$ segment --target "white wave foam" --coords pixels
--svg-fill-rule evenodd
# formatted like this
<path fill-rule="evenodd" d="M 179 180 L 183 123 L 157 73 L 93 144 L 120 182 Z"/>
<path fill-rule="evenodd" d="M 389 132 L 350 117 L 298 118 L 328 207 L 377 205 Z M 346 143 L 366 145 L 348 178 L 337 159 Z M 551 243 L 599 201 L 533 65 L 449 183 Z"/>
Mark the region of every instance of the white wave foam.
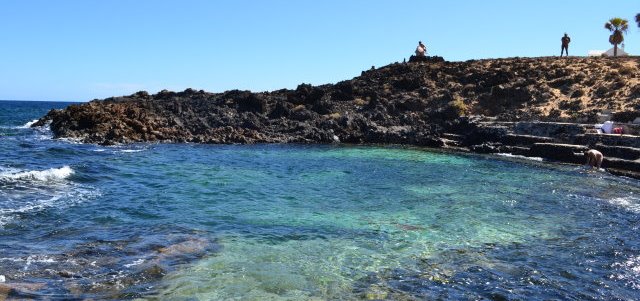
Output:
<path fill-rule="evenodd" d="M 40 197 L 30 200 L 25 200 L 23 195 L 3 195 L 8 198 L 8 203 L 14 205 L 7 208 L 0 208 L 0 228 L 9 223 L 18 215 L 33 212 L 43 211 L 49 208 L 63 208 L 72 206 L 84 202 L 89 199 L 95 198 L 101 196 L 100 190 L 88 188 L 77 185 L 67 185 L 56 187 L 54 191 L 47 192 L 48 197 Z M 29 195 L 34 194 L 38 194 L 38 189 L 31 188 L 30 192 L 26 193 Z M 0 258 L 0 261 L 4 259 Z"/>
<path fill-rule="evenodd" d="M 52 207 L 55 202 L 63 197 L 59 194 L 58 196 L 54 196 L 48 199 L 41 199 L 37 200 L 32 203 L 27 203 L 21 207 L 13 208 L 0 208 L 0 218 L 5 215 L 8 214 L 23 213 L 27 212 L 40 210 L 48 207 Z"/>
<path fill-rule="evenodd" d="M 5 172 L 0 172 L 0 179 L 6 180 L 41 181 L 45 182 L 52 181 L 59 181 L 67 178 L 73 174 L 75 171 L 68 166 L 64 166 L 60 168 L 53 168 L 45 170 L 39 171 L 21 171 L 15 172 L 14 170 L 10 170 Z"/>
<path fill-rule="evenodd" d="M 133 153 L 142 152 L 146 149 L 123 149 L 125 150 L 120 150 L 117 152 L 124 153 Z"/>
<path fill-rule="evenodd" d="M 3 258 L 0 258 L 0 262 L 7 261 L 17 263 L 24 263 L 23 270 L 25 271 L 29 270 L 30 266 L 33 264 L 38 264 L 57 263 L 57 262 L 54 258 L 44 255 L 29 255 L 28 257 L 24 258 L 25 257 L 19 258 L 11 258 L 7 257 Z"/>
<path fill-rule="evenodd" d="M 58 138 L 58 140 L 63 141 L 70 144 L 85 144 L 82 142 L 82 138 L 72 138 L 66 137 L 64 138 Z"/>
<path fill-rule="evenodd" d="M 521 159 L 535 161 L 542 162 L 543 160 L 543 158 L 539 157 L 530 157 L 519 155 L 514 155 L 510 153 L 498 153 L 495 155 L 503 157 Z"/>
<path fill-rule="evenodd" d="M 133 266 L 136 266 L 142 264 L 144 261 L 144 259 L 139 259 L 137 260 L 136 260 L 129 264 L 124 264 L 124 267 L 129 268 Z"/>
<path fill-rule="evenodd" d="M 34 263 L 54 263 L 58 262 L 53 258 L 45 255 L 30 255 L 25 258 L 25 257 L 18 258 L 14 257 L 8 257 L 0 258 L 0 262 L 10 262 L 19 263 L 24 262 L 25 264 L 24 270 L 28 269 L 28 265 L 29 266 Z"/>
<path fill-rule="evenodd" d="M 21 126 L 16 127 L 16 128 L 21 129 L 25 129 L 30 128 L 33 124 L 37 122 L 39 120 L 35 119 L 37 120 L 33 120 L 28 122 Z"/>
<path fill-rule="evenodd" d="M 638 198 L 632 197 L 619 197 L 608 200 L 609 203 L 616 206 L 622 207 L 634 213 L 640 213 L 640 203 Z"/>
<path fill-rule="evenodd" d="M 0 209 L 0 227 L 5 225 L 11 221 L 16 214 L 31 212 L 40 211 L 46 208 L 55 206 L 54 204 L 63 196 L 55 196 L 49 199 L 42 199 L 27 203 L 22 206 L 15 208 L 4 208 Z"/>

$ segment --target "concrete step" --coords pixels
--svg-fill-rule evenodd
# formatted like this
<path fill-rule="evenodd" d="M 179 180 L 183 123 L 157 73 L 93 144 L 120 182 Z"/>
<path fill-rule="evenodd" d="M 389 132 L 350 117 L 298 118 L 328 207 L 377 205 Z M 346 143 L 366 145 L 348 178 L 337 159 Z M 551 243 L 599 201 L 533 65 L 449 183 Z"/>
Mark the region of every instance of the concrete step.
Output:
<path fill-rule="evenodd" d="M 590 148 L 583 145 L 566 144 L 554 143 L 536 143 L 531 146 L 530 151 L 531 156 L 541 157 L 547 159 L 571 163 L 578 164 L 584 164 L 584 157 L 583 153 Z"/>
<path fill-rule="evenodd" d="M 527 146 L 536 143 L 552 143 L 556 142 L 554 138 L 539 136 L 520 134 L 507 134 L 504 138 L 504 143 L 511 145 L 516 145 L 520 146 L 525 145 Z"/>
<path fill-rule="evenodd" d="M 444 138 L 440 138 L 440 139 L 444 144 L 445 146 L 450 147 L 458 147 L 462 145 L 460 141 L 451 139 Z"/>
<path fill-rule="evenodd" d="M 573 136 L 578 134 L 582 134 L 586 132 L 586 125 L 573 123 L 549 122 L 518 122 L 513 129 L 514 133 L 518 134 L 538 136 L 549 137 L 558 137 Z"/>
<path fill-rule="evenodd" d="M 457 152 L 461 152 L 465 153 L 470 152 L 470 149 L 466 147 L 455 146 L 451 146 L 445 145 L 441 148 L 448 150 Z"/>
<path fill-rule="evenodd" d="M 593 145 L 600 144 L 612 146 L 625 146 L 629 147 L 640 148 L 640 136 L 630 135 L 622 134 L 624 135 L 616 134 L 604 134 L 584 133 L 586 134 L 576 135 L 575 139 L 576 143 L 587 145 Z"/>
<path fill-rule="evenodd" d="M 603 161 L 602 167 L 605 168 L 609 169 L 610 168 L 614 169 L 631 171 L 636 172 L 640 172 L 640 162 L 632 160 L 628 160 L 616 158 L 609 158 L 605 157 Z"/>
<path fill-rule="evenodd" d="M 640 148 L 631 147 L 625 146 L 613 146 L 599 143 L 594 146 L 594 148 L 602 152 L 606 159 L 612 157 L 629 160 L 636 160 L 640 159 Z"/>
<path fill-rule="evenodd" d="M 583 153 L 591 148 L 597 149 L 603 153 L 604 159 L 601 167 L 611 171 L 611 173 L 640 179 L 640 136 L 624 134 L 603 134 L 590 132 L 593 128 L 592 124 L 559 123 L 551 122 L 520 122 L 514 123 L 489 121 L 478 124 L 480 132 L 478 141 L 471 140 L 467 137 L 453 134 L 445 136 L 446 139 L 461 141 L 475 144 L 468 148 L 475 152 L 484 153 L 508 153 L 532 157 L 540 157 L 549 160 L 582 165 L 587 161 Z"/>
<path fill-rule="evenodd" d="M 501 153 L 506 153 L 514 155 L 529 156 L 531 152 L 529 147 L 525 147 L 508 145 L 502 145 L 499 149 L 500 154 Z"/>
<path fill-rule="evenodd" d="M 451 133 L 443 133 L 441 136 L 444 138 L 453 140 L 462 141 L 465 137 L 462 135 Z"/>
<path fill-rule="evenodd" d="M 607 171 L 612 174 L 618 176 L 623 176 L 636 179 L 640 179 L 640 172 L 636 172 L 627 170 L 616 169 L 612 168 L 608 168 Z"/>
<path fill-rule="evenodd" d="M 512 126 L 500 125 L 491 123 L 487 123 L 480 126 L 479 128 L 494 130 L 498 130 L 502 131 L 506 133 L 508 132 L 512 132 Z"/>

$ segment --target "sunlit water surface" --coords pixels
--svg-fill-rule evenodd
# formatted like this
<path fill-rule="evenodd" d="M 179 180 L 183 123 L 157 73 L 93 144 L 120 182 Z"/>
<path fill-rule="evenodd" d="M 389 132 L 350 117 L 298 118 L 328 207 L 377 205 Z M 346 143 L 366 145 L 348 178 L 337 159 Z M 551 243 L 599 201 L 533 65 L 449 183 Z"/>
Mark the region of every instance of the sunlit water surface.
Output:
<path fill-rule="evenodd" d="M 637 233 L 640 219 L 640 186 L 637 181 L 598 173 L 586 173 L 582 168 L 470 155 L 460 155 L 394 147 L 356 147 L 352 146 L 144 144 L 108 147 L 53 140 L 46 128 L 31 129 L 25 125 L 61 103 L 0 102 L 0 274 L 5 280 L 0 286 L 11 287 L 8 297 L 46 299 L 126 299 L 139 298 L 165 300 L 323 300 L 376 299 L 405 300 L 441 298 L 461 300 L 492 299 L 523 299 L 630 300 L 640 298 L 640 239 Z"/>

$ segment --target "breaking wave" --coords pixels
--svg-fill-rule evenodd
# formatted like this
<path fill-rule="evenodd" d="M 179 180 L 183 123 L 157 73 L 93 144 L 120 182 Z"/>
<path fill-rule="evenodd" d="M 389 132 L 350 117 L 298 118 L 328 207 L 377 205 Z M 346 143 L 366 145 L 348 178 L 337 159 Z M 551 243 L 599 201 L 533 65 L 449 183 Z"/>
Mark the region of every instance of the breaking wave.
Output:
<path fill-rule="evenodd" d="M 39 170 L 27 171 L 19 171 L 14 169 L 10 169 L 7 171 L 0 172 L 0 180 L 9 181 L 40 181 L 44 182 L 64 180 L 73 174 L 74 170 L 68 166 L 64 166 L 60 168 L 53 168 L 45 170 L 37 171 Z"/>
<path fill-rule="evenodd" d="M 32 128 L 30 127 L 34 124 L 39 120 L 36 119 L 31 121 L 30 121 L 21 126 L 16 127 L 16 128 L 23 129 Z"/>

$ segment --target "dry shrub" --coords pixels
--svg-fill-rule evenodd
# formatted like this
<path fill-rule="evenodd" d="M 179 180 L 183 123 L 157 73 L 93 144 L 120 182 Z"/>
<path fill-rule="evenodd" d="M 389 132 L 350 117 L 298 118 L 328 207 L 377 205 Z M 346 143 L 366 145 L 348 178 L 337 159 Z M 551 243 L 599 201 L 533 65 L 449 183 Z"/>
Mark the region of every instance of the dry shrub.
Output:
<path fill-rule="evenodd" d="M 630 66 L 623 66 L 618 69 L 619 74 L 623 76 L 631 77 L 635 77 L 638 71 L 636 67 Z"/>
<path fill-rule="evenodd" d="M 341 114 L 339 112 L 335 112 L 333 113 L 328 115 L 328 118 L 336 120 L 340 118 L 341 118 Z"/>
<path fill-rule="evenodd" d="M 367 104 L 367 100 L 366 102 L 365 100 L 361 98 L 357 98 L 354 100 L 354 104 L 358 106 L 363 106 Z"/>
<path fill-rule="evenodd" d="M 448 106 L 447 111 L 449 111 L 454 114 L 458 116 L 462 116 L 466 115 L 468 111 L 468 107 L 461 98 L 456 98 L 448 103 Z"/>
<path fill-rule="evenodd" d="M 614 81 L 620 78 L 620 73 L 618 71 L 614 70 L 605 75 L 604 79 L 610 81 Z"/>

